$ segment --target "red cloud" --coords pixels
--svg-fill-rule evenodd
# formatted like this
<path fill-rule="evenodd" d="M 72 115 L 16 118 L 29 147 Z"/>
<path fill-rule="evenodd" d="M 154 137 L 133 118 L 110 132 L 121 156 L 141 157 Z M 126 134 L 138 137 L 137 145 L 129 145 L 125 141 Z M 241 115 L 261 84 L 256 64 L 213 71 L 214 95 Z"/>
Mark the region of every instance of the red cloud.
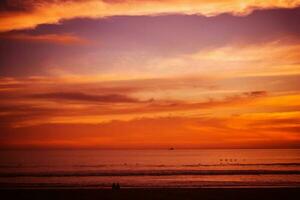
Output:
<path fill-rule="evenodd" d="M 86 40 L 77 36 L 70 34 L 49 34 L 37 35 L 19 34 L 10 34 L 8 35 L 4 35 L 0 36 L 1 38 L 14 40 L 18 40 L 34 42 L 55 43 L 58 44 L 83 44 L 87 42 Z"/>

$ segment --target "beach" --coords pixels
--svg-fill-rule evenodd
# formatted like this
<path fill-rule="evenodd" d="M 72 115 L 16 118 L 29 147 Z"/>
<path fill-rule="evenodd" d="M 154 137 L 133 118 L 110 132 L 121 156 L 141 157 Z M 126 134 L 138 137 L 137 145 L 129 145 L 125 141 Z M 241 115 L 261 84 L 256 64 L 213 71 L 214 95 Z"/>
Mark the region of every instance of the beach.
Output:
<path fill-rule="evenodd" d="M 188 200 L 192 199 L 211 200 L 227 199 L 258 200 L 281 200 L 298 199 L 300 195 L 300 188 L 188 188 L 150 189 L 142 188 L 136 189 L 123 189 L 116 191 L 108 189 L 1 189 L 0 194 L 2 199 L 14 199 L 27 200 L 41 199 L 46 200 L 54 199 L 58 200 L 63 199 L 65 200 L 70 199 L 76 200 L 95 199 L 101 200 L 112 199 L 125 199 L 123 200 L 140 199 L 148 200 L 157 199 L 170 199 L 179 200 L 184 199 Z"/>
<path fill-rule="evenodd" d="M 300 165 L 299 158 L 300 150 L 265 150 L 258 150 L 130 150 L 126 151 L 108 150 L 88 150 L 66 151 L 62 150 L 52 151 L 1 151 L 0 180 L 0 193 L 1 199 L 15 199 L 24 200 L 41 199 L 45 200 L 50 199 L 102 199 L 131 199 L 208 199 L 212 200 L 223 199 L 253 199 L 257 200 L 296 199 L 300 196 Z M 120 184 L 121 189 L 112 190 L 112 183 Z"/>
<path fill-rule="evenodd" d="M 248 187 L 255 188 L 264 187 L 300 187 L 300 150 L 278 150 L 274 149 L 270 150 L 257 150 L 173 150 L 175 151 L 164 150 L 84 150 L 20 151 L 0 151 L 0 188 L 90 188 L 98 188 L 102 189 L 111 188 L 112 183 L 119 183 L 122 188 L 186 188 L 229 187 L 233 188 Z"/>

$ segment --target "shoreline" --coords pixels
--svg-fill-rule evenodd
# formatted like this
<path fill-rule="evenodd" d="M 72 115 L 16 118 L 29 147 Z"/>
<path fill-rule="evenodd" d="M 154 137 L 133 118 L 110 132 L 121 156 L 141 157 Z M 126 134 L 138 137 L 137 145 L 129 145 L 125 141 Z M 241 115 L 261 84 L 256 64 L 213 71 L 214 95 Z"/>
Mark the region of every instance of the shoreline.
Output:
<path fill-rule="evenodd" d="M 201 199 L 203 200 L 208 199 L 212 200 L 225 199 L 242 199 L 248 200 L 253 199 L 275 200 L 283 199 L 287 200 L 292 199 L 297 199 L 300 195 L 300 188 L 286 187 L 288 188 L 121 188 L 120 190 L 102 189 L 80 188 L 82 189 L 67 189 L 69 188 L 51 189 L 47 188 L 41 189 L 0 189 L 0 196 L 6 199 L 20 199 L 24 200 L 31 199 L 87 199 L 122 199 L 126 200 L 133 199 L 172 199 L 176 200 L 187 199 Z"/>
<path fill-rule="evenodd" d="M 225 186 L 227 185 L 221 186 L 217 185 L 215 186 L 190 186 L 184 187 L 186 186 L 178 187 L 164 187 L 160 186 L 146 187 L 147 186 L 136 187 L 124 186 L 120 188 L 123 190 L 136 190 L 134 189 L 140 190 L 138 189 L 145 190 L 169 190 L 200 189 L 270 189 L 299 188 L 300 191 L 300 185 L 277 185 L 279 186 L 273 185 L 255 185 L 251 186 L 247 185 L 235 186 Z M 57 186 L 12 186 L 12 187 L 0 185 L 0 191 L 3 190 L 111 190 L 113 189 L 109 186 Z"/>

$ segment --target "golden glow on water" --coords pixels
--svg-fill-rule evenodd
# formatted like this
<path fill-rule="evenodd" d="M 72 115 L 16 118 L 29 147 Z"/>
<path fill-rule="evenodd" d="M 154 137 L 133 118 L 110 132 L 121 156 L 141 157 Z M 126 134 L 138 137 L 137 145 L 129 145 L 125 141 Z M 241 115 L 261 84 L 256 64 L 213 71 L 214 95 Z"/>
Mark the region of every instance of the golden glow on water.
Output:
<path fill-rule="evenodd" d="M 272 149 L 267 150 L 255 149 L 242 149 L 230 150 L 226 149 L 218 150 L 175 150 L 51 150 L 33 151 L 35 150 L 19 151 L 4 151 L 0 152 L 1 157 L 0 166 L 0 182 L 8 184 L 14 187 L 39 187 L 40 185 L 56 187 L 65 186 L 74 187 L 110 187 L 112 182 L 117 182 L 121 183 L 122 187 L 200 187 L 223 187 L 227 186 L 234 187 L 257 187 L 266 186 L 271 187 L 296 186 L 300 186 L 300 150 L 294 150 Z"/>

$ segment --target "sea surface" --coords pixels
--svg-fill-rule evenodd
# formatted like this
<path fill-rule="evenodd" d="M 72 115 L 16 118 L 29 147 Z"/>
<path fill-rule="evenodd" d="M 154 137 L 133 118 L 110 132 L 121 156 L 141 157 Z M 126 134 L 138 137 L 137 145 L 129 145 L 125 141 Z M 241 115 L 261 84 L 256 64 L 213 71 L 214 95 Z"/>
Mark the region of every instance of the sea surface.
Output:
<path fill-rule="evenodd" d="M 167 187 L 171 188 L 184 187 L 190 188 L 195 187 L 300 187 L 300 149 L 270 149 L 266 150 L 258 149 L 212 150 L 174 150 L 13 150 L 4 150 L 0 151 L 0 187 L 10 188 L 23 187 L 35 188 L 52 187 L 76 187 L 83 188 L 88 187 L 110 188 L 113 182 L 118 182 L 123 187 L 140 187 L 144 188 Z"/>

